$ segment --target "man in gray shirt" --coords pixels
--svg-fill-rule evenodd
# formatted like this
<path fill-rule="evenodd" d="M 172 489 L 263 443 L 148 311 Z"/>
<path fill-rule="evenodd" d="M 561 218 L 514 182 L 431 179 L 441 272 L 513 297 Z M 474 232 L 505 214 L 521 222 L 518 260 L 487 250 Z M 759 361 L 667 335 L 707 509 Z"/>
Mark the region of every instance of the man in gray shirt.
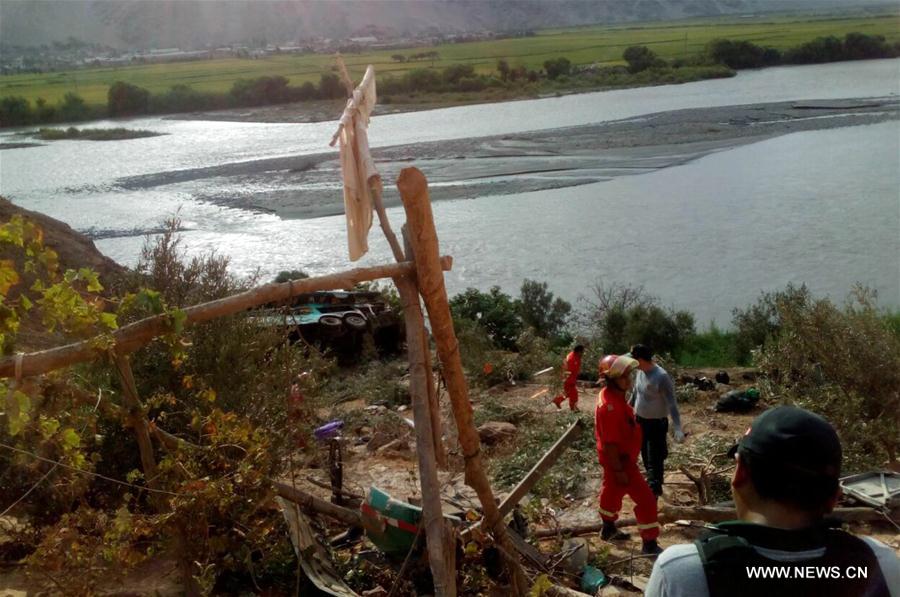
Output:
<path fill-rule="evenodd" d="M 664 462 L 668 455 L 667 438 L 669 414 L 672 417 L 675 441 L 680 443 L 684 438 L 672 380 L 666 371 L 652 361 L 653 354 L 649 347 L 641 344 L 632 346 L 630 355 L 638 361 L 639 365 L 630 402 L 634 407 L 636 418 L 642 429 L 643 436 L 641 454 L 649 486 L 657 497 L 661 496 L 664 477 Z"/>
<path fill-rule="evenodd" d="M 900 564 L 893 549 L 870 537 L 856 537 L 825 521 L 840 497 L 839 483 L 842 451 L 836 432 L 824 418 L 795 406 L 780 406 L 767 411 L 755 419 L 740 442 L 728 453 L 737 462 L 731 485 L 738 520 L 710 526 L 711 530 L 691 544 L 672 545 L 656 561 L 645 593 L 647 597 L 789 596 L 842 597 L 847 596 L 900 597 Z"/>

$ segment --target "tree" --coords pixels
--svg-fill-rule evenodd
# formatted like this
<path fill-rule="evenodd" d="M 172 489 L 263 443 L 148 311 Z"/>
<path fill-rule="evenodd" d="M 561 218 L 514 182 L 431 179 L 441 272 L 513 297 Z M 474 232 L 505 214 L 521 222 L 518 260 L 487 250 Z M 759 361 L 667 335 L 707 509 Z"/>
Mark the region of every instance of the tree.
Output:
<path fill-rule="evenodd" d="M 88 110 L 83 98 L 79 95 L 73 92 L 67 92 L 64 97 L 59 107 L 59 113 L 63 121 L 72 121 L 85 119 L 88 115 Z"/>
<path fill-rule="evenodd" d="M 150 101 L 150 92 L 143 88 L 127 83 L 118 81 L 109 87 L 107 98 L 107 108 L 110 116 L 125 116 L 141 114 L 145 114 L 149 111 Z"/>
<path fill-rule="evenodd" d="M 623 57 L 629 65 L 628 68 L 629 72 L 636 73 L 650 68 L 666 66 L 665 61 L 660 58 L 651 50 L 645 46 L 630 46 L 623 52 Z"/>
<path fill-rule="evenodd" d="M 11 126 L 26 125 L 31 123 L 33 119 L 33 113 L 29 102 L 26 98 L 19 96 L 8 96 L 0 99 L 0 122 L 4 126 Z"/>
<path fill-rule="evenodd" d="M 501 59 L 497 63 L 497 70 L 500 76 L 503 81 L 507 81 L 509 79 L 510 71 L 509 63 L 505 60 Z"/>
<path fill-rule="evenodd" d="M 319 96 L 323 99 L 334 99 L 346 97 L 346 91 L 344 87 L 341 83 L 337 75 L 332 73 L 321 74 L 319 86 Z"/>
<path fill-rule="evenodd" d="M 533 280 L 525 279 L 520 290 L 519 311 L 523 322 L 534 329 L 539 336 L 547 338 L 559 338 L 564 333 L 572 308 L 570 303 L 554 296 L 549 290 L 546 282 L 541 283 Z"/>
<path fill-rule="evenodd" d="M 475 77 L 474 66 L 467 64 L 456 64 L 445 68 L 442 73 L 442 77 L 446 83 L 455 86 L 462 78 L 471 78 Z"/>
<path fill-rule="evenodd" d="M 547 74 L 548 78 L 552 80 L 564 75 L 568 75 L 571 70 L 571 63 L 566 57 L 562 57 L 552 60 L 544 61 L 544 68 Z"/>
<path fill-rule="evenodd" d="M 845 58 L 849 60 L 880 58 L 889 57 L 891 53 L 884 37 L 879 35 L 872 36 L 856 32 L 851 32 L 846 35 L 844 41 L 844 50 Z"/>
<path fill-rule="evenodd" d="M 733 69 L 757 68 L 774 65 L 780 62 L 781 54 L 776 48 L 765 48 L 744 40 L 735 41 L 726 39 L 719 39 L 711 41 L 707 50 L 714 61 L 725 65 Z"/>
<path fill-rule="evenodd" d="M 515 350 L 517 339 L 523 330 L 517 303 L 508 295 L 502 292 L 498 286 L 494 286 L 486 293 L 473 288 L 468 288 L 465 292 L 458 294 L 451 299 L 450 306 L 454 319 L 460 318 L 470 320 L 485 330 L 493 342 L 498 346 L 507 350 Z"/>
<path fill-rule="evenodd" d="M 784 62 L 792 64 L 798 64 L 821 63 L 838 61 L 844 59 L 844 45 L 841 40 L 833 36 L 820 37 L 802 45 L 785 51 L 784 56 Z"/>

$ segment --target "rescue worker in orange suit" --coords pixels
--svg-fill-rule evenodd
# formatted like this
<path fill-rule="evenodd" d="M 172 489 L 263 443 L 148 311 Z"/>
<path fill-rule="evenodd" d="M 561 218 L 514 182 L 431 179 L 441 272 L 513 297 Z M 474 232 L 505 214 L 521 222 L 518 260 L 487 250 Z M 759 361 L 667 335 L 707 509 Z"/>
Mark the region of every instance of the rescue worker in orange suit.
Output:
<path fill-rule="evenodd" d="M 599 376 L 605 385 L 599 394 L 595 414 L 595 433 L 599 460 L 603 470 L 603 476 L 599 499 L 599 509 L 603 525 L 600 536 L 604 540 L 628 540 L 629 535 L 617 529 L 615 523 L 625 495 L 629 495 L 635 503 L 635 513 L 642 542 L 642 554 L 656 555 L 662 551 L 657 542 L 660 530 L 657 515 L 657 501 L 644 477 L 638 469 L 637 460 L 642 444 L 641 427 L 637 424 L 632 407 L 627 402 L 626 395 L 632 384 L 631 374 L 638 366 L 638 361 L 627 356 L 607 355 L 599 363 Z"/>
<path fill-rule="evenodd" d="M 581 369 L 582 357 L 584 350 L 584 346 L 579 344 L 574 347 L 572 351 L 568 354 L 564 362 L 564 369 L 565 379 L 562 393 L 556 396 L 553 400 L 554 404 L 559 410 L 564 399 L 568 398 L 570 410 L 576 411 L 579 396 L 577 386 L 577 380 Z"/>

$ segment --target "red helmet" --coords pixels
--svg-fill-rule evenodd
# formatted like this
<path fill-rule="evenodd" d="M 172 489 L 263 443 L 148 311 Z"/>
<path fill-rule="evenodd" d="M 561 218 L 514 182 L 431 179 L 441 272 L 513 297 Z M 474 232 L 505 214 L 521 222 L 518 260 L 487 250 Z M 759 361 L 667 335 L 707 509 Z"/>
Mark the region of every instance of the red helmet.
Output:
<path fill-rule="evenodd" d="M 628 356 L 610 354 L 602 358 L 599 363 L 599 375 L 604 378 L 609 379 L 614 379 L 628 374 L 634 369 L 638 367 L 638 361 Z"/>

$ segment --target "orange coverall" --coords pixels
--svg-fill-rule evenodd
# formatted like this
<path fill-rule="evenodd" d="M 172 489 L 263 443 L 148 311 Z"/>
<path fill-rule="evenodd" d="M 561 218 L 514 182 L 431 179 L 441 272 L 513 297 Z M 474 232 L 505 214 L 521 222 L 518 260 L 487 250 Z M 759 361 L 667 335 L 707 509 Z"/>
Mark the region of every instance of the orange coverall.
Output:
<path fill-rule="evenodd" d="M 563 393 L 556 396 L 553 400 L 554 404 L 559 407 L 565 398 L 568 398 L 570 410 L 577 410 L 578 395 L 577 380 L 581 367 L 581 355 L 573 351 L 567 354 L 567 356 L 564 362 L 564 371 L 568 372 L 564 382 Z"/>
<path fill-rule="evenodd" d="M 641 538 L 646 541 L 656 539 L 660 531 L 657 515 L 657 501 L 637 465 L 637 459 L 642 444 L 642 431 L 636 421 L 632 407 L 627 402 L 624 392 L 612 386 L 606 386 L 600 391 L 595 412 L 595 433 L 599 461 L 603 469 L 603 476 L 599 499 L 599 509 L 601 517 L 604 521 L 615 521 L 621 508 L 624 495 L 629 495 L 635 502 L 635 513 Z M 617 481 L 614 463 L 607 462 L 607 456 L 604 452 L 604 445 L 616 444 L 623 463 L 622 469 L 629 479 L 627 485 L 622 485 Z"/>

